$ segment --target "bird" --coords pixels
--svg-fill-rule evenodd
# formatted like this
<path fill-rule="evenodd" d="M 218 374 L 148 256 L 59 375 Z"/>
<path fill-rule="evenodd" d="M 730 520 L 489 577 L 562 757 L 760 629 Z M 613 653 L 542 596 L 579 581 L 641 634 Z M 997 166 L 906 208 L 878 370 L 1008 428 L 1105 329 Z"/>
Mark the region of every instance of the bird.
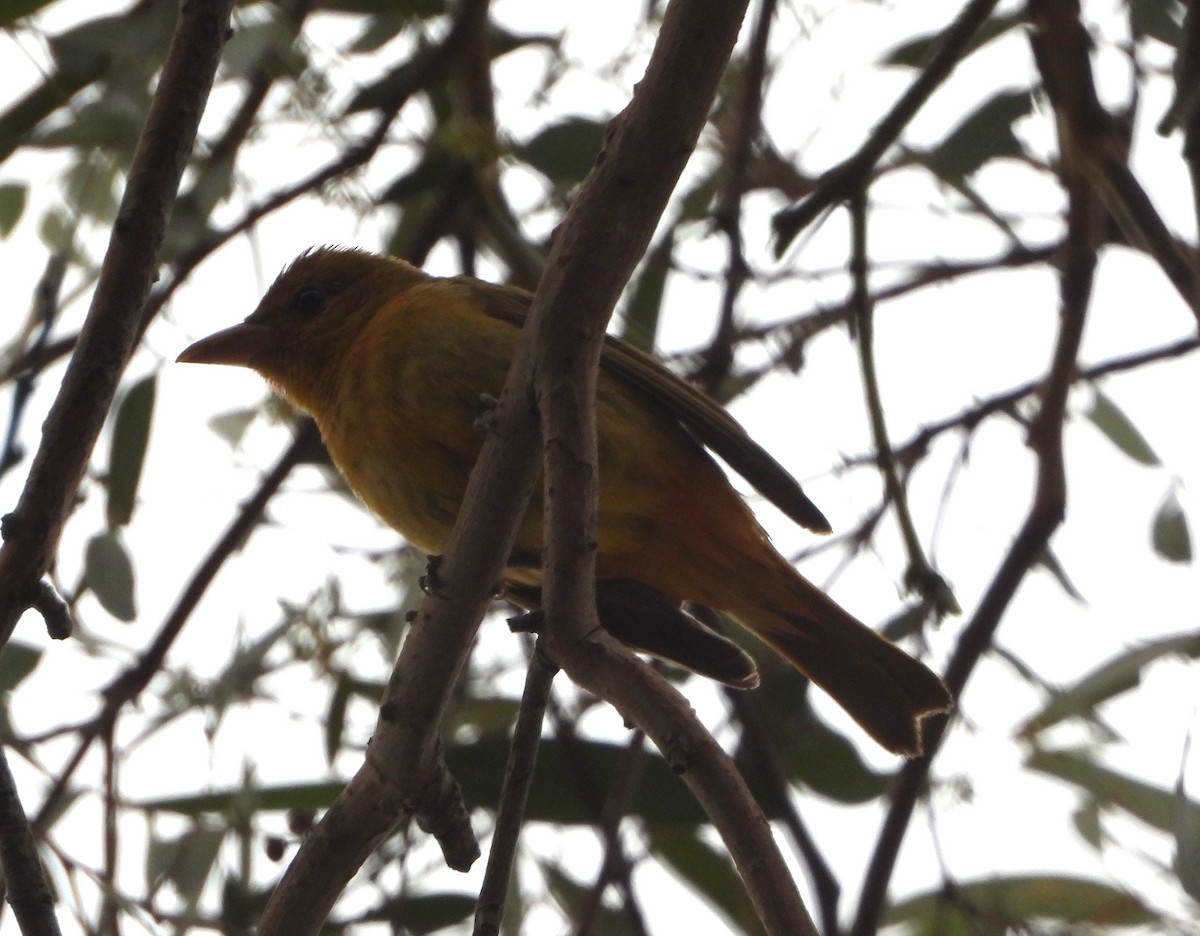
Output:
<path fill-rule="evenodd" d="M 907 757 L 921 754 L 924 719 L 953 708 L 949 690 L 933 671 L 857 619 L 802 575 L 778 552 L 711 452 L 799 525 L 818 533 L 830 532 L 830 524 L 787 471 L 720 406 L 651 356 L 613 336 L 605 336 L 595 394 L 599 485 L 596 539 L 596 602 L 599 621 L 614 637 L 636 650 L 652 654 L 734 687 L 752 689 L 760 680 L 755 658 L 688 612 L 694 604 L 719 611 L 750 631 L 830 695 L 884 749 Z M 435 277 L 398 258 L 341 246 L 306 250 L 282 271 L 248 318 L 187 346 L 178 361 L 248 367 L 315 420 L 332 461 L 361 502 L 414 546 L 434 556 L 444 549 L 483 439 L 483 402 L 501 391 L 533 295 L 524 290 L 467 276 Z M 527 610 L 539 607 L 543 543 L 541 491 L 536 487 L 505 569 L 505 596 Z"/>

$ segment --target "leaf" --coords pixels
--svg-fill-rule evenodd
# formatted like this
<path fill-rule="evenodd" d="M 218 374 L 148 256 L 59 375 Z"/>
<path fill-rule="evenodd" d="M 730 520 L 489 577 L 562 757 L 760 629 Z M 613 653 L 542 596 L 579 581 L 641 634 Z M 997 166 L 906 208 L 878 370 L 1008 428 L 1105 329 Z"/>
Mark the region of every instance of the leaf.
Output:
<path fill-rule="evenodd" d="M 1200 805 L 1190 799 L 1182 802 L 1177 794 L 1171 791 L 1150 785 L 1099 765 L 1082 751 L 1037 751 L 1032 753 L 1025 761 L 1029 769 L 1055 777 L 1084 790 L 1097 800 L 1100 805 L 1118 808 L 1167 834 L 1173 834 L 1181 822 L 1200 822 Z"/>
<path fill-rule="evenodd" d="M 1030 717 L 1019 730 L 1018 736 L 1029 739 L 1048 728 L 1072 717 L 1090 718 L 1098 705 L 1139 686 L 1144 668 L 1166 656 L 1180 655 L 1195 659 L 1200 657 L 1200 634 L 1186 633 L 1143 643 L 1117 656 L 1086 675 L 1070 688 L 1054 695 L 1041 711 Z"/>
<path fill-rule="evenodd" d="M 17 641 L 10 641 L 0 654 L 0 694 L 11 692 L 21 682 L 33 672 L 41 658 L 42 650 Z"/>
<path fill-rule="evenodd" d="M 328 807 L 342 791 L 345 785 L 341 780 L 315 783 L 288 784 L 277 786 L 256 788 L 254 792 L 254 809 L 259 812 L 296 810 L 317 811 Z M 130 801 L 130 807 L 148 812 L 164 812 L 196 817 L 214 814 L 228 816 L 236 806 L 246 804 L 246 791 L 242 786 L 231 790 Z"/>
<path fill-rule="evenodd" d="M 217 415 L 209 419 L 208 424 L 210 429 L 231 447 L 239 445 L 246 430 L 260 412 L 257 408 L 245 408 Z"/>
<path fill-rule="evenodd" d="M 111 222 L 116 216 L 118 208 L 118 197 L 116 193 L 116 167 L 111 160 L 88 153 L 69 170 L 64 181 L 64 193 L 67 203 L 75 214 L 89 216 L 103 223 Z"/>
<path fill-rule="evenodd" d="M 924 601 L 915 601 L 904 607 L 880 626 L 880 633 L 892 642 L 897 642 L 914 635 L 921 633 L 931 615 L 931 608 Z"/>
<path fill-rule="evenodd" d="M 986 163 L 999 157 L 1020 157 L 1025 150 L 1013 131 L 1013 124 L 1019 119 L 1029 114 L 1032 108 L 1032 98 L 1027 90 L 1000 92 L 988 99 L 970 114 L 935 148 L 924 155 L 923 161 L 938 177 L 951 184 L 959 185 Z"/>
<path fill-rule="evenodd" d="M 669 829 L 650 825 L 645 827 L 651 851 L 685 881 L 693 892 L 710 903 L 716 911 L 723 915 L 731 930 L 756 933 L 761 931 L 755 912 L 731 858 L 725 853 L 715 849 L 701 838 L 696 829 Z"/>
<path fill-rule="evenodd" d="M 635 283 L 622 312 L 621 338 L 648 353 L 652 352 L 655 346 L 666 281 L 670 269 L 675 246 L 676 227 L 671 225 L 644 258 Z"/>
<path fill-rule="evenodd" d="M 392 929 L 415 934 L 419 936 L 448 928 L 465 920 L 475 912 L 476 898 L 466 894 L 443 893 L 404 897 L 396 904 L 391 902 L 380 918 L 390 924 Z M 374 916 L 368 912 L 367 921 Z"/>
<path fill-rule="evenodd" d="M 1145 35 L 1157 39 L 1173 48 L 1178 48 L 1182 35 L 1181 23 L 1184 8 L 1177 0 L 1130 0 L 1130 24 L 1134 35 Z"/>
<path fill-rule="evenodd" d="M 1103 831 L 1100 819 L 1100 808 L 1093 798 L 1088 797 L 1085 801 L 1072 815 L 1072 822 L 1081 838 L 1097 851 L 1101 849 L 1104 840 Z"/>
<path fill-rule="evenodd" d="M 513 148 L 515 153 L 561 188 L 571 188 L 584 178 L 595 163 L 603 144 L 606 123 L 592 118 L 573 116 L 546 127 L 529 140 Z"/>
<path fill-rule="evenodd" d="M 0 7 L 0 28 L 7 28 L 12 26 L 20 19 L 36 12 L 49 5 L 53 0 L 6 0 Z"/>
<path fill-rule="evenodd" d="M 146 876 L 152 890 L 167 880 L 172 883 L 189 908 L 193 908 L 198 904 L 201 893 L 213 866 L 224 838 L 224 830 L 196 825 L 175 839 L 152 839 L 147 851 Z"/>
<path fill-rule="evenodd" d="M 808 701 L 808 680 L 792 667 L 778 666 L 765 673 L 763 682 L 752 701 L 742 697 L 738 702 L 753 705 L 760 714 L 754 717 L 770 731 L 770 741 L 789 781 L 806 785 L 813 791 L 839 803 L 854 804 L 867 802 L 884 794 L 891 784 L 890 776 L 873 770 L 866 765 L 854 744 L 819 718 Z M 752 764 L 750 750 L 744 740 L 736 754 L 735 759 L 759 802 L 772 817 L 781 815 L 784 804 L 777 803 L 763 782 L 760 771 Z"/>
<path fill-rule="evenodd" d="M 918 68 L 925 64 L 934 49 L 942 41 L 943 33 L 939 31 L 914 38 L 901 44 L 885 55 L 881 64 Z M 975 33 L 959 61 L 993 40 L 1025 22 L 1026 17 L 1020 14 L 994 16 L 983 24 Z"/>
<path fill-rule="evenodd" d="M 139 381 L 125 393 L 118 405 L 112 434 L 107 481 L 108 493 L 106 507 L 107 522 L 111 530 L 126 525 L 130 522 L 136 502 L 136 497 L 148 444 L 156 394 L 157 376 L 152 375 Z"/>
<path fill-rule="evenodd" d="M 117 534 L 111 530 L 91 537 L 86 548 L 83 582 L 94 594 L 106 611 L 118 619 L 127 623 L 133 621 L 137 615 L 134 597 L 134 575 L 132 563 L 127 551 Z"/>
<path fill-rule="evenodd" d="M 1194 899 L 1200 900 L 1200 810 L 1191 808 L 1192 802 L 1187 795 L 1182 769 L 1176 783 L 1175 793 L 1179 807 L 1178 818 L 1174 828 L 1175 852 L 1173 859 L 1173 868 L 1184 890 Z M 1184 751 L 1191 747 L 1187 744 Z"/>
<path fill-rule="evenodd" d="M 1168 561 L 1179 563 L 1190 563 L 1193 558 L 1193 550 L 1187 518 L 1174 491 L 1170 491 L 1161 503 L 1152 523 L 1151 541 L 1155 552 Z"/>
<path fill-rule="evenodd" d="M 27 186 L 13 183 L 0 184 L 0 238 L 7 238 L 16 226 L 24 212 L 27 196 Z"/>
<path fill-rule="evenodd" d="M 51 252 L 72 255 L 76 253 L 75 242 L 76 226 L 73 219 L 62 209 L 57 207 L 48 210 L 43 217 L 39 226 L 38 237 Z"/>
<path fill-rule="evenodd" d="M 423 18 L 439 13 L 444 13 L 446 5 L 444 0 L 319 0 L 314 5 L 316 9 L 342 13 L 359 14 L 385 15 L 401 10 Z"/>
<path fill-rule="evenodd" d="M 1066 594 L 1076 601 L 1082 603 L 1086 603 L 1084 598 L 1068 575 L 1057 555 L 1050 547 L 1046 546 L 1038 557 L 1037 565 L 1049 572 Z"/>
<path fill-rule="evenodd" d="M 540 861 L 539 866 L 546 880 L 550 893 L 568 920 L 578 920 L 591 893 L 592 887 L 581 885 L 569 877 L 561 868 L 546 861 Z M 637 931 L 625 916 L 610 906 L 602 903 L 595 913 L 595 918 L 588 932 L 596 936 L 635 936 Z"/>
<path fill-rule="evenodd" d="M 577 739 L 566 745 L 550 739 L 542 743 L 531 787 L 527 819 L 558 824 L 592 824 L 624 757 L 625 745 Z M 707 822 L 703 810 L 660 755 L 648 751 L 642 769 L 642 775 L 629 812 L 647 823 L 693 826 Z M 502 733 L 455 745 L 445 752 L 449 769 L 459 782 L 468 803 L 492 809 L 497 802 L 508 758 L 508 738 Z"/>
<path fill-rule="evenodd" d="M 235 30 L 222 51 L 222 64 L 225 77 L 244 79 L 254 76 L 260 69 L 277 78 L 285 75 L 297 76 L 302 73 L 307 63 L 300 45 L 296 43 L 293 28 L 281 19 L 273 18 L 244 25 Z"/>
<path fill-rule="evenodd" d="M 1143 465 L 1154 466 L 1161 464 L 1159 458 L 1132 422 L 1113 401 L 1097 389 L 1094 398 L 1092 408 L 1086 415 L 1093 423 L 1116 447 L 1133 460 Z"/>
<path fill-rule="evenodd" d="M 1017 875 L 949 885 L 934 892 L 915 897 L 893 906 L 883 917 L 886 924 L 906 923 L 908 935 L 954 936 L 1003 936 L 1014 931 L 1027 931 L 1034 920 L 1047 920 L 1112 927 L 1154 923 L 1159 918 L 1135 896 L 1103 883 L 1076 877 L 1053 875 Z"/>
<path fill-rule="evenodd" d="M 328 713 L 325 720 L 325 730 L 324 739 L 326 762 L 331 766 L 342 745 L 348 704 L 352 694 L 352 686 L 350 680 L 343 676 L 338 679 L 331 698 Z"/>
<path fill-rule="evenodd" d="M 75 73 L 75 69 L 62 68 L 16 102 L 0 116 L 0 162 L 4 161 L 20 146 L 28 142 L 31 131 L 51 114 L 66 104 L 78 91 L 94 82 L 103 71 L 103 63 L 96 63 L 90 71 Z"/>

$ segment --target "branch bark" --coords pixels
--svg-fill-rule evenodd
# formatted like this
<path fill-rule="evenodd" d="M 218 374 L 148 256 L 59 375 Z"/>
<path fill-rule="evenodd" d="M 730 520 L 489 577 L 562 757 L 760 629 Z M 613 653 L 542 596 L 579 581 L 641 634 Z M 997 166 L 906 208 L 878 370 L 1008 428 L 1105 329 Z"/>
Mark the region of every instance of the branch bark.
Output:
<path fill-rule="evenodd" d="M 44 425 L 42 440 L 17 507 L 4 518 L 0 551 L 0 646 L 5 645 L 54 557 L 65 520 L 123 372 L 137 344 L 142 312 L 157 270 L 159 252 L 183 171 L 192 149 L 226 36 L 233 0 L 183 2 L 175 33 L 137 147 L 89 312 L 59 392 Z"/>
<path fill-rule="evenodd" d="M 1067 395 L 1077 375 L 1077 361 L 1093 283 L 1097 249 L 1103 240 L 1105 218 L 1099 197 L 1090 188 L 1084 171 L 1068 160 L 1062 169 L 1068 196 L 1068 231 L 1060 259 L 1060 324 L 1050 366 L 1040 389 L 1041 405 L 1031 425 L 1027 441 L 1036 458 L 1035 492 L 1030 510 L 957 645 L 943 677 L 954 698 L 961 698 L 965 684 L 990 646 L 1004 614 L 1022 581 L 1043 555 L 1050 539 L 1065 517 L 1067 491 L 1063 445 Z M 875 851 L 869 864 L 851 936 L 872 936 L 877 931 L 899 850 L 917 804 L 926 787 L 931 765 L 945 736 L 949 720 L 941 717 L 927 726 L 925 756 L 908 762 L 901 768 Z"/>
<path fill-rule="evenodd" d="M 451 867 L 466 868 L 477 854 L 465 807 L 439 756 L 439 728 L 448 698 L 468 655 L 472 636 L 499 580 L 540 468 L 536 455 L 542 436 L 530 392 L 533 387 L 546 427 L 548 562 L 546 604 L 550 644 L 574 680 L 608 700 L 652 737 L 692 787 L 724 836 L 769 931 L 782 934 L 815 933 L 766 822 L 725 754 L 670 685 L 620 648 L 583 637 L 594 614 L 592 573 L 595 484 L 594 382 L 605 321 L 647 243 L 698 137 L 740 26 L 744 5 L 713 0 L 676 0 L 668 7 L 654 55 L 629 107 L 612 122 L 604 150 L 559 230 L 505 387 L 490 420 L 492 429 L 471 479 L 457 523 L 389 682 L 365 763 L 298 852 L 259 923 L 262 935 L 315 933 L 348 880 L 378 843 L 409 813 L 437 838 Z"/>

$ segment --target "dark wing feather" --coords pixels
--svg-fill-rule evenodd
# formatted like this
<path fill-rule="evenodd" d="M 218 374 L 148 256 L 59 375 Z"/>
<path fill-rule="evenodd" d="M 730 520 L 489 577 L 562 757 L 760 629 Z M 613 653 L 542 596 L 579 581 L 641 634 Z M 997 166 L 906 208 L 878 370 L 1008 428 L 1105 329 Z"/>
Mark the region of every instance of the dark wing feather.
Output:
<path fill-rule="evenodd" d="M 678 377 L 649 355 L 613 336 L 607 336 L 600 366 L 661 404 L 699 441 L 719 456 L 760 493 L 801 526 L 818 533 L 831 532 L 830 523 L 805 494 L 796 480 L 768 453 L 751 438 L 740 424 L 713 400 Z M 472 281 L 473 285 L 481 289 L 488 314 L 522 326 L 531 296 L 521 291 Z"/>

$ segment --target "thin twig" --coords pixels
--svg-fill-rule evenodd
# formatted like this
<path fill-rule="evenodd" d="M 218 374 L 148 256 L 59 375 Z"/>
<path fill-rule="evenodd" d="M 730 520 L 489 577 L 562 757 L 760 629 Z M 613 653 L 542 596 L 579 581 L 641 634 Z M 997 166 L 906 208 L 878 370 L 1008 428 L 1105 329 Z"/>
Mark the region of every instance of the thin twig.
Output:
<path fill-rule="evenodd" d="M 958 641 L 943 679 L 957 699 L 992 641 L 995 633 L 1020 583 L 1039 562 L 1051 537 L 1066 515 L 1066 484 L 1062 440 L 1068 394 L 1076 374 L 1077 360 L 1092 287 L 1097 248 L 1103 237 L 1103 217 L 1097 199 L 1087 190 L 1069 164 L 1063 168 L 1069 197 L 1068 230 L 1060 276 L 1060 327 L 1048 373 L 1041 386 L 1041 406 L 1029 432 L 1028 442 L 1037 459 L 1036 491 L 1028 515 Z M 868 868 L 856 917 L 851 932 L 852 936 L 873 936 L 878 927 L 897 856 L 917 803 L 926 786 L 932 761 L 944 739 L 948 718 L 940 718 L 927 723 L 926 754 L 905 764 L 898 776 L 887 815 Z"/>
<path fill-rule="evenodd" d="M 597 823 L 604 849 L 604 856 L 596 879 L 588 890 L 574 924 L 574 936 L 591 936 L 599 922 L 603 896 L 610 884 L 616 882 L 623 893 L 623 907 L 631 936 L 644 936 L 647 932 L 644 918 L 633 889 L 633 867 L 626 854 L 619 830 L 631 808 L 645 764 L 645 733 L 635 728 L 629 736 L 604 803 L 597 816 Z"/>
<path fill-rule="evenodd" d="M 992 14 L 999 0 L 971 0 L 945 32 L 929 60 L 907 91 L 876 127 L 862 147 L 851 157 L 822 175 L 813 191 L 802 201 L 778 213 L 773 221 L 776 238 L 776 252 L 780 253 L 814 219 L 826 210 L 862 190 L 878 162 L 933 93 L 950 74 L 966 53 L 974 36 Z"/>
<path fill-rule="evenodd" d="M 1028 6 L 1032 29 L 1029 38 L 1044 88 L 1055 112 L 1062 160 L 1083 176 L 1101 199 L 1129 243 L 1152 256 L 1195 316 L 1200 322 L 1200 274 L 1191 251 L 1183 249 L 1169 229 L 1129 167 L 1127 138 L 1111 114 L 1103 107 L 1097 95 L 1090 62 L 1092 39 L 1080 19 L 1079 0 L 1031 0 Z"/>
<path fill-rule="evenodd" d="M 703 365 L 692 375 L 700 386 L 711 394 L 727 375 L 733 360 L 736 303 L 750 272 L 744 252 L 741 230 L 743 197 L 747 186 L 747 171 L 753 146 L 761 131 L 761 111 L 769 37 L 776 7 L 776 0 L 761 0 L 760 6 L 741 78 L 741 96 L 738 104 L 733 138 L 727 147 L 720 199 L 714 220 L 717 227 L 724 233 L 728 246 L 728 257 L 717 331 L 703 355 Z"/>
<path fill-rule="evenodd" d="M 166 655 L 197 605 L 228 558 L 241 547 L 261 517 L 268 503 L 294 468 L 319 441 L 313 422 L 307 420 L 275 465 L 264 477 L 255 493 L 242 507 L 237 516 L 214 545 L 186 585 L 152 641 L 135 663 L 112 680 L 100 693 L 105 702 L 101 711 L 75 730 L 78 737 L 76 749 L 63 767 L 58 770 L 34 822 L 35 828 L 44 829 L 60 807 L 62 799 L 70 790 L 70 782 L 96 737 L 109 731 L 123 707 L 135 702 L 154 676 L 161 671 Z"/>
<path fill-rule="evenodd" d="M 850 269 L 853 282 L 854 308 L 860 363 L 864 392 L 878 465 L 904 541 L 908 558 L 905 580 L 907 587 L 918 592 L 941 614 L 949 613 L 956 614 L 961 610 L 947 582 L 932 566 L 925 555 L 908 506 L 907 492 L 900 478 L 898 467 L 888 434 L 874 357 L 873 309 L 870 302 L 868 286 L 866 228 L 866 197 L 863 192 L 853 196 L 850 201 L 853 238 Z"/>
<path fill-rule="evenodd" d="M 523 693 L 510 747 L 510 752 L 500 796 L 488 859 L 478 899 L 473 932 L 475 936 L 495 936 L 499 933 L 521 830 L 524 824 L 525 808 L 536 765 L 543 721 L 557 667 L 535 648 L 530 659 Z"/>

